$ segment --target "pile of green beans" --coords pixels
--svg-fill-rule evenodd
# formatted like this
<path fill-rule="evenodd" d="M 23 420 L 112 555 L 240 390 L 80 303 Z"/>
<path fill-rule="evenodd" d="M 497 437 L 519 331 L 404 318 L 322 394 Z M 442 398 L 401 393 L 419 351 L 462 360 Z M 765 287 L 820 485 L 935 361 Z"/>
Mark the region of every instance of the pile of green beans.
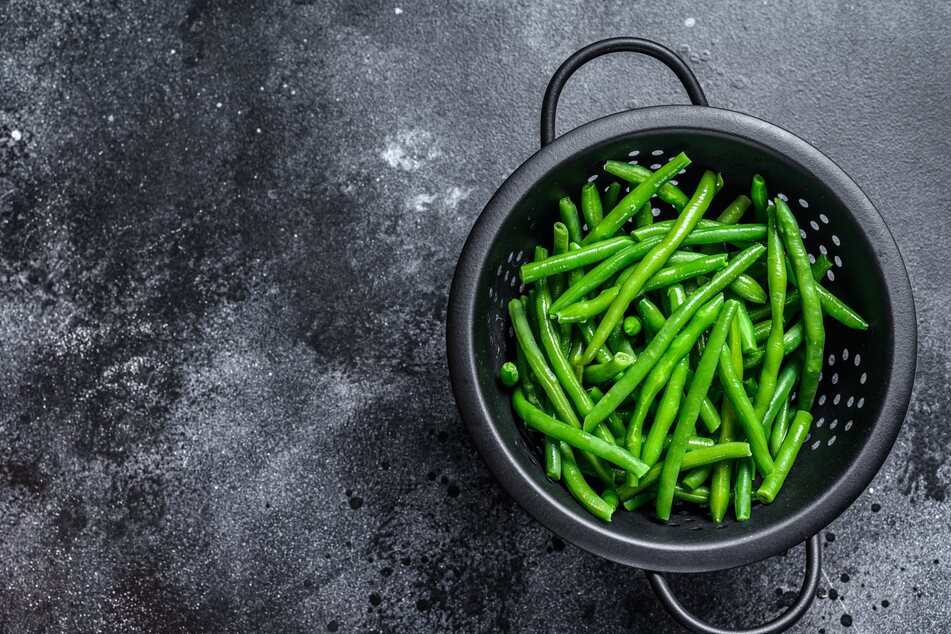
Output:
<path fill-rule="evenodd" d="M 534 261 L 523 265 L 519 275 L 528 292 L 510 302 L 509 312 L 516 341 L 514 358 L 499 367 L 499 383 L 512 390 L 513 410 L 531 432 L 540 434 L 546 477 L 561 482 L 584 508 L 607 523 L 618 509 L 633 511 L 652 502 L 656 518 L 667 520 L 675 503 L 706 506 L 714 522 L 723 522 L 731 506 L 737 521 L 749 520 L 753 502 L 771 503 L 780 492 L 809 431 L 824 355 L 826 317 L 854 329 L 868 329 L 862 317 L 820 284 L 832 263 L 822 254 L 811 263 L 793 212 L 781 197 L 770 199 L 764 177 L 753 175 L 749 191 L 717 209 L 716 196 L 724 187 L 722 176 L 706 170 L 690 197 L 671 180 L 692 162 L 683 152 L 656 171 L 622 161 L 607 161 L 603 171 L 626 182 L 627 193 L 617 181 L 600 190 L 592 181 L 584 185 L 577 200 L 561 198 L 550 248 L 536 247 Z M 654 204 L 672 209 L 674 219 L 654 221 Z"/>

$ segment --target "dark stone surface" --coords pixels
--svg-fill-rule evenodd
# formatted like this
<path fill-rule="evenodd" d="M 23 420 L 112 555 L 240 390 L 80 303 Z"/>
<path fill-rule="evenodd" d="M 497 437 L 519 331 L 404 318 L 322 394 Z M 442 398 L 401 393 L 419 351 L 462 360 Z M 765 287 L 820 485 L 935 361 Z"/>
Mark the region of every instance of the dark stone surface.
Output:
<path fill-rule="evenodd" d="M 946 249 L 951 237 L 947 200 L 951 69 L 951 9 L 947 3 L 798 3 L 795 14 L 774 4 L 724 3 L 701 10 L 685 3 L 559 2 L 410 3 L 392 2 L 20 2 L 0 4 L 0 359 L 0 631 L 237 631 L 675 631 L 639 572 L 605 562 L 555 538 L 520 510 L 489 476 L 466 436 L 451 398 L 444 356 L 445 304 L 453 266 L 468 229 L 495 187 L 536 148 L 538 104 L 549 75 L 569 52 L 601 36 L 636 34 L 665 42 L 688 56 L 714 105 L 745 111 L 792 129 L 834 158 L 863 186 L 887 218 L 911 271 L 920 325 L 919 375 L 909 415 L 895 450 L 868 491 L 826 532 L 824 588 L 800 631 L 942 631 L 951 628 L 949 524 L 951 328 Z M 761 621 L 792 600 L 804 556 L 797 550 L 746 569 L 674 580 L 686 603 L 712 621 L 740 625 Z M 685 100 L 659 63 L 621 56 L 591 63 L 568 86 L 560 109 L 564 128 L 621 108 Z"/>

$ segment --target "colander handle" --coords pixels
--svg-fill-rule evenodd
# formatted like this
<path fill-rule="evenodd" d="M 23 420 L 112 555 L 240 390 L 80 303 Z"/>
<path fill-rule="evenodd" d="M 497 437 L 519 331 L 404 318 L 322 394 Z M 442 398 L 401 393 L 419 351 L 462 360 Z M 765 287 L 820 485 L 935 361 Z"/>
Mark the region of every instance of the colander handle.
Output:
<path fill-rule="evenodd" d="M 541 112 L 541 146 L 545 147 L 555 139 L 555 122 L 558 99 L 565 84 L 571 75 L 584 64 L 605 54 L 617 52 L 633 52 L 645 54 L 662 62 L 674 72 L 680 80 L 693 104 L 699 106 L 708 106 L 707 99 L 695 75 L 681 58 L 670 49 L 653 41 L 630 37 L 621 37 L 602 40 L 591 44 L 579 50 L 569 57 L 554 73 L 548 85 L 543 101 Z"/>
<path fill-rule="evenodd" d="M 749 629 L 736 630 L 723 628 L 709 624 L 699 619 L 685 608 L 673 593 L 665 576 L 660 572 L 645 571 L 651 586 L 661 603 L 671 616 L 686 629 L 699 634 L 775 634 L 783 632 L 799 621 L 809 609 L 815 597 L 820 577 L 821 559 L 820 541 L 818 534 L 811 537 L 806 543 L 806 574 L 798 596 L 794 605 L 776 619 L 765 624 Z"/>

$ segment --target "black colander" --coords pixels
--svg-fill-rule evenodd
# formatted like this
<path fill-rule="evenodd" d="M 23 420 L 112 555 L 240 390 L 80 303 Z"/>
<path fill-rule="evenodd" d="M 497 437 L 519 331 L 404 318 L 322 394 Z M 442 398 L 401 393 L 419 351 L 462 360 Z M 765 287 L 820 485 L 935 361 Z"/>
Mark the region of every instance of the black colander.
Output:
<path fill-rule="evenodd" d="M 467 239 L 454 276 L 448 309 L 447 344 L 452 384 L 461 414 L 481 455 L 496 477 L 523 508 L 559 536 L 599 556 L 644 569 L 665 608 L 683 625 L 698 632 L 725 632 L 694 617 L 672 595 L 662 572 L 704 572 L 750 563 L 782 552 L 807 540 L 807 575 L 795 606 L 775 620 L 749 632 L 778 632 L 792 625 L 808 610 L 818 583 L 820 554 L 817 533 L 844 511 L 873 479 L 895 441 L 909 403 L 916 360 L 916 324 L 910 284 L 899 251 L 881 216 L 859 187 L 827 156 L 790 132 L 749 115 L 709 107 L 696 78 L 680 58 L 662 45 L 634 38 L 618 38 L 594 43 L 571 56 L 552 77 L 542 108 L 542 148 L 510 175 L 485 207 Z M 541 452 L 512 413 L 509 393 L 496 381 L 497 368 L 515 354 L 505 305 L 521 291 L 518 270 L 531 256 L 535 244 L 548 239 L 560 196 L 576 194 L 585 182 L 596 179 L 605 160 L 625 158 L 655 169 L 682 150 L 692 158 L 693 168 L 680 177 L 680 186 L 689 192 L 705 167 L 722 172 L 727 187 L 717 197 L 725 202 L 746 191 L 753 172 L 763 173 L 772 193 L 786 199 L 798 218 L 810 254 L 826 253 L 834 264 L 823 283 L 870 322 L 868 331 L 853 331 L 827 319 L 826 361 L 815 404 L 813 428 L 781 493 L 772 505 L 755 505 L 749 521 L 713 524 L 705 514 L 682 506 L 665 525 L 642 513 L 617 513 L 610 524 L 601 523 L 578 505 L 561 484 L 546 480 Z M 556 101 L 566 80 L 582 63 L 615 50 L 639 52 L 657 58 L 673 70 L 685 86 L 694 105 L 643 108 L 603 117 L 554 139 Z"/>

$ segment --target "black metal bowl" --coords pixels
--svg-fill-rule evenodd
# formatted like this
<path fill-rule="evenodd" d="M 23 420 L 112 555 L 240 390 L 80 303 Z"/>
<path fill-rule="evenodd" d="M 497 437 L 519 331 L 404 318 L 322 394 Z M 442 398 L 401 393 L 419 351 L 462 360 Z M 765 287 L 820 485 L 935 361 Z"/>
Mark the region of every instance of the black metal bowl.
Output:
<path fill-rule="evenodd" d="M 819 150 L 784 129 L 742 113 L 702 106 L 660 106 L 619 113 L 590 122 L 546 144 L 554 135 L 554 110 L 561 87 L 574 69 L 593 57 L 617 50 L 637 50 L 661 59 L 683 79 L 695 104 L 706 101 L 688 68 L 669 50 L 641 39 L 623 38 L 599 42 L 578 52 L 561 67 L 550 85 L 542 118 L 543 147 L 511 174 L 484 208 L 465 243 L 452 284 L 448 310 L 447 343 L 451 380 L 460 412 L 483 459 L 500 482 L 524 509 L 559 536 L 599 556 L 650 571 L 703 572 L 750 563 L 782 552 L 812 537 L 843 512 L 870 483 L 892 448 L 909 404 L 916 361 L 916 322 L 909 278 L 894 240 L 880 214 L 855 182 Z M 496 380 L 498 366 L 515 355 L 505 305 L 519 294 L 518 270 L 557 218 L 557 200 L 564 195 L 576 194 L 607 159 L 629 158 L 644 165 L 661 164 L 681 150 L 691 156 L 695 176 L 708 167 L 722 172 L 727 187 L 717 197 L 724 202 L 745 191 L 754 171 L 764 175 L 772 193 L 786 196 L 799 221 L 810 253 L 826 252 L 836 265 L 824 284 L 869 320 L 869 331 L 851 331 L 829 320 L 825 366 L 816 402 L 812 431 L 782 492 L 772 504 L 755 508 L 749 521 L 713 524 L 705 515 L 676 509 L 669 523 L 660 523 L 644 513 L 619 513 L 606 525 L 583 510 L 560 484 L 547 480 L 540 452 L 513 415 L 509 394 Z M 798 605 L 763 632 L 787 628 L 807 610 L 818 581 L 818 542 L 811 540 L 809 573 Z M 661 574 L 650 578 L 666 607 L 685 625 L 699 631 L 716 631 L 685 612 L 673 598 Z M 697 180 L 687 174 L 680 183 L 688 192 Z"/>

